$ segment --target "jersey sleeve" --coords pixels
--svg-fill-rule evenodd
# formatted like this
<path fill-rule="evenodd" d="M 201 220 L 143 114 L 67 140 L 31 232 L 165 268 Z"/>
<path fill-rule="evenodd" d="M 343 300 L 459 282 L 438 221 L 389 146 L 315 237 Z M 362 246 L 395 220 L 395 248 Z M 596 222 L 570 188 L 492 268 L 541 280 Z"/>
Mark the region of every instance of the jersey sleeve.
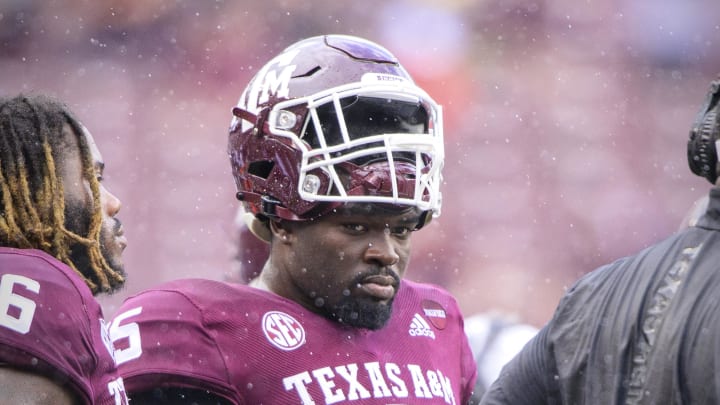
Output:
<path fill-rule="evenodd" d="M 94 298 L 90 290 L 72 269 L 43 252 L 31 250 L 0 248 L 0 364 L 44 375 L 61 385 L 70 386 L 86 403 L 101 404 L 126 404 L 122 381 L 117 372 L 99 303 Z"/>
<path fill-rule="evenodd" d="M 228 374 L 223 356 L 218 348 L 212 331 L 205 327 L 202 309 L 181 291 L 175 290 L 156 289 L 147 291 L 126 300 L 113 318 L 110 328 L 110 335 L 115 348 L 115 356 L 129 396 L 157 387 L 170 386 L 207 390 L 231 400 L 236 396 L 228 381 Z"/>

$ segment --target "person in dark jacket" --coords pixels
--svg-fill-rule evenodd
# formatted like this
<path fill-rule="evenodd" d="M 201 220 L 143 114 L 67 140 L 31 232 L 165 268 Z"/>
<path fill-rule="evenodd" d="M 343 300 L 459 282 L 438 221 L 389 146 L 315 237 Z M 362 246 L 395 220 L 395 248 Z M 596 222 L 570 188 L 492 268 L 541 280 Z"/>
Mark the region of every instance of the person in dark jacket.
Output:
<path fill-rule="evenodd" d="M 518 404 L 720 404 L 720 380 L 717 376 L 720 365 L 720 209 L 720 187 L 710 189 L 707 210 L 697 221 L 662 241 L 635 254 L 599 268 L 580 279 L 561 300 L 552 319 L 505 367 L 482 399 L 483 405 Z M 688 161 L 692 171 L 717 185 L 718 162 L 715 142 L 720 138 L 718 119 L 719 80 L 715 80 L 691 130 L 688 145 Z"/>

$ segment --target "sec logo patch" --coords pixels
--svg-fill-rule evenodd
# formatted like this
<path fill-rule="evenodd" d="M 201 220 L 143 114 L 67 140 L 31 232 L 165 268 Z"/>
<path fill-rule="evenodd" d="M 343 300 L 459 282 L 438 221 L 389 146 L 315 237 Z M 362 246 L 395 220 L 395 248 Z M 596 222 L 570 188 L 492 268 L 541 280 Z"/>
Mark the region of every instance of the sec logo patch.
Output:
<path fill-rule="evenodd" d="M 262 321 L 262 325 L 264 333 L 269 342 L 279 349 L 286 351 L 294 350 L 302 346 L 305 342 L 305 331 L 301 324 L 293 317 L 285 313 L 277 311 L 271 311 L 264 314 Z"/>

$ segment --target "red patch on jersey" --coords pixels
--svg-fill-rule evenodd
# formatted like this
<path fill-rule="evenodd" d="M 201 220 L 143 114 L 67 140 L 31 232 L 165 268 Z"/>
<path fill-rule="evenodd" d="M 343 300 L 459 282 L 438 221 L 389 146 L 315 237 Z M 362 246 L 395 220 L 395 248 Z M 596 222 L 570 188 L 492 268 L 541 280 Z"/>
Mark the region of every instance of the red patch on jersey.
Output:
<path fill-rule="evenodd" d="M 423 312 L 426 318 L 437 328 L 441 330 L 445 328 L 447 323 L 446 312 L 443 306 L 437 302 L 432 300 L 423 300 L 422 302 Z"/>
<path fill-rule="evenodd" d="M 281 350 L 290 351 L 298 348 L 305 343 L 305 331 L 301 324 L 293 317 L 285 313 L 277 311 L 271 311 L 264 314 L 262 322 L 263 331 L 268 341 Z"/>

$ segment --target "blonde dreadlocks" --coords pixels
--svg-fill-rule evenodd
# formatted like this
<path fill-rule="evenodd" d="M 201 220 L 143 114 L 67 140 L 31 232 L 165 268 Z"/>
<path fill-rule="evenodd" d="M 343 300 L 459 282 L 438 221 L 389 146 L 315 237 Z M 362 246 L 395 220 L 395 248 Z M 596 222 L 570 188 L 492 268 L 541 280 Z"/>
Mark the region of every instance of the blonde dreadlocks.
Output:
<path fill-rule="evenodd" d="M 100 245 L 100 235 L 102 220 L 99 183 L 94 172 L 92 156 L 81 126 L 68 109 L 61 103 L 43 96 L 27 96 L 21 95 L 11 99 L 0 99 L 0 245 L 19 248 L 33 248 L 45 251 L 71 267 L 83 278 L 93 293 L 112 291 L 112 285 L 120 285 L 124 280 L 120 273 L 112 269 L 103 256 Z M 56 160 L 61 161 L 64 155 L 63 149 L 65 142 L 63 128 L 67 123 L 77 138 L 83 169 L 83 177 L 89 182 L 93 202 L 87 235 L 81 235 L 66 228 L 64 191 L 63 184 L 56 166 Z M 80 269 L 71 254 L 73 247 L 78 245 L 85 246 L 89 270 Z"/>

